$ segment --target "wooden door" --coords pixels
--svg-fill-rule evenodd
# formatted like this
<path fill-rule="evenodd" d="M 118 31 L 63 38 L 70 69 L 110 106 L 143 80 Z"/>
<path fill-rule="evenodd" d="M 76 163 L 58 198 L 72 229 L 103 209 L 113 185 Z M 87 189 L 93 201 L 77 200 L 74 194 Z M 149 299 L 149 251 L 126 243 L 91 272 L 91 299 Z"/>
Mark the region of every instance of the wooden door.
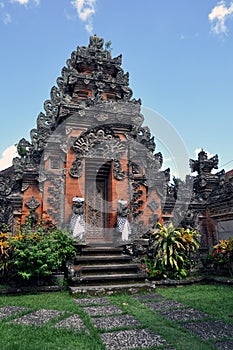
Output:
<path fill-rule="evenodd" d="M 109 172 L 110 166 L 106 167 L 103 172 L 103 166 L 101 167 L 101 162 L 97 162 L 97 160 L 87 160 L 86 163 L 85 193 L 85 212 L 86 234 L 86 243 L 97 242 L 104 242 L 107 229 L 108 215 L 108 182 Z"/>

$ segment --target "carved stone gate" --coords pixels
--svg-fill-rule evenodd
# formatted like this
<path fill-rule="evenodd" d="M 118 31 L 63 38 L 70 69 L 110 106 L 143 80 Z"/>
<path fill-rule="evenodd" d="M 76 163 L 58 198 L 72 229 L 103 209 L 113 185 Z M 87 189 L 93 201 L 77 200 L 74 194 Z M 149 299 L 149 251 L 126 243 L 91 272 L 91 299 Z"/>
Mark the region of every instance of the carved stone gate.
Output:
<path fill-rule="evenodd" d="M 84 198 L 84 213 L 85 229 L 84 238 L 87 243 L 110 242 L 121 245 L 123 240 L 122 232 L 115 229 L 119 212 L 118 201 L 126 202 L 130 231 L 129 241 L 137 239 L 149 230 L 161 216 L 161 200 L 166 192 L 167 172 L 160 171 L 162 164 L 161 152 L 155 153 L 155 142 L 148 127 L 142 127 L 144 118 L 141 112 L 141 101 L 131 97 L 133 93 L 129 85 L 129 74 L 121 68 L 122 56 L 112 57 L 109 50 L 104 49 L 104 40 L 95 35 L 90 38 L 89 46 L 79 46 L 71 55 L 57 80 L 57 86 L 52 87 L 50 97 L 44 104 L 45 112 L 38 115 L 36 126 L 30 131 L 31 141 L 21 139 L 18 144 L 19 157 L 14 158 L 12 167 L 0 174 L 0 224 L 6 223 L 14 227 L 18 221 L 23 225 L 28 217 L 42 218 L 48 225 L 52 223 L 62 228 L 69 228 L 73 212 L 73 198 Z"/>

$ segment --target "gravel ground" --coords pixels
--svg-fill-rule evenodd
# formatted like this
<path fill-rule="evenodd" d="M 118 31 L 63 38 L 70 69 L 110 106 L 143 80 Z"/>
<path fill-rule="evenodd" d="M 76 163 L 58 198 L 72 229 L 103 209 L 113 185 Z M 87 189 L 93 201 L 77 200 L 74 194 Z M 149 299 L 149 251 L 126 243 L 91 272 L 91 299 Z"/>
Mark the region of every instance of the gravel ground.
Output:
<path fill-rule="evenodd" d="M 228 340 L 224 341 L 219 341 L 214 344 L 215 347 L 219 350 L 232 350 L 233 348 L 233 340 Z"/>
<path fill-rule="evenodd" d="M 113 316 L 97 318 L 94 318 L 91 320 L 94 326 L 97 328 L 106 330 L 110 330 L 115 328 L 124 327 L 130 327 L 139 326 L 141 325 L 140 321 L 134 318 L 133 316 L 129 315 L 125 315 Z"/>
<path fill-rule="evenodd" d="M 0 319 L 3 319 L 13 315 L 15 315 L 24 311 L 28 311 L 29 309 L 24 307 L 10 306 L 4 306 L 6 307 L 1 307 L 0 310 Z"/>
<path fill-rule="evenodd" d="M 109 304 L 109 300 L 106 298 L 82 298 L 80 299 L 74 299 L 74 301 L 77 305 L 78 304 L 82 306 L 91 305 L 106 304 Z"/>
<path fill-rule="evenodd" d="M 113 305 L 108 305 L 110 306 L 99 306 L 85 307 L 83 308 L 84 312 L 85 312 L 90 316 L 99 316 L 104 315 L 102 316 L 109 315 L 118 314 L 122 314 L 123 311 L 119 308 L 118 307 Z"/>
<path fill-rule="evenodd" d="M 110 305 L 109 298 L 84 298 L 73 300 L 77 304 L 83 306 L 83 311 L 90 316 L 91 321 L 95 328 L 100 330 L 100 336 L 107 350 L 119 350 L 157 348 L 157 346 L 163 346 L 163 350 L 176 350 L 170 348 L 168 343 L 159 335 L 147 329 L 142 329 L 141 322 L 129 314 L 123 314 L 122 309 L 114 305 Z M 152 310 L 159 312 L 159 314 L 172 320 L 182 322 L 181 326 L 193 333 L 203 340 L 209 339 L 213 341 L 213 347 L 219 350 L 233 350 L 233 325 L 224 322 L 219 320 L 201 320 L 211 316 L 200 311 L 190 308 L 178 302 L 171 300 L 159 300 L 163 298 L 158 294 L 135 295 L 134 298 L 141 301 Z M 63 311 L 42 309 L 19 317 L 18 314 L 25 311 L 29 312 L 29 308 L 14 306 L 6 306 L 0 308 L 0 320 L 14 315 L 16 319 L 6 322 L 9 324 L 15 323 L 30 326 L 38 326 L 46 323 L 51 320 L 67 313 Z M 83 331 L 90 335 L 89 330 L 84 323 L 80 315 L 73 314 L 51 326 L 60 329 L 67 329 L 74 332 Z M 112 331 L 118 328 L 125 330 Z M 99 305 L 93 306 L 96 304 L 103 304 Z M 151 300 L 158 300 L 157 302 Z M 193 321 L 200 320 L 197 322 Z"/>
<path fill-rule="evenodd" d="M 23 316 L 9 322 L 10 323 L 14 323 L 33 326 L 38 326 L 42 324 L 46 323 L 52 319 L 57 317 L 65 313 L 65 312 L 54 310 L 48 310 L 42 309 L 37 311 Z"/>
<path fill-rule="evenodd" d="M 176 301 L 172 300 L 162 300 L 164 301 L 153 302 L 149 302 L 143 303 L 152 310 L 154 311 L 158 311 L 160 310 L 162 311 L 168 309 L 182 308 L 186 308 L 186 306 Z"/>
<path fill-rule="evenodd" d="M 183 324 L 182 327 L 184 327 L 197 335 L 201 338 L 204 339 L 220 338 L 227 337 L 233 337 L 233 326 L 230 324 L 224 323 L 223 321 L 213 320 L 214 321 L 196 322 L 187 324 L 187 323 Z"/>
<path fill-rule="evenodd" d="M 89 330 L 87 328 L 79 315 L 75 314 L 63 320 L 62 320 L 55 325 L 55 328 L 60 329 L 66 329 L 74 331 L 85 331 L 89 334 Z"/>
<path fill-rule="evenodd" d="M 169 319 L 177 321 L 181 321 L 196 320 L 204 318 L 209 317 L 209 315 L 191 308 L 187 308 L 185 309 L 180 309 L 165 311 L 160 311 L 159 314 Z"/>
<path fill-rule="evenodd" d="M 115 332 L 108 333 L 104 333 L 100 335 L 102 340 L 106 347 L 106 350 L 121 350 L 136 349 L 141 348 L 145 349 L 149 347 L 156 346 L 168 345 L 164 339 L 158 335 L 148 330 L 144 329 L 138 330 L 130 330 Z"/>

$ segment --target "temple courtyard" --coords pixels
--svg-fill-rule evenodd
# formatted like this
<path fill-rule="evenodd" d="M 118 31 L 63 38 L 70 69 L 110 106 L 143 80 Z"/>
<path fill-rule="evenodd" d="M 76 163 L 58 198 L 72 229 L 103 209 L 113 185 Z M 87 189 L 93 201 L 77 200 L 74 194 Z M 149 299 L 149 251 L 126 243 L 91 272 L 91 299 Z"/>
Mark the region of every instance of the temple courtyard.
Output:
<path fill-rule="evenodd" d="M 232 286 L 216 284 L 198 284 L 186 286 L 163 288 L 156 288 L 153 292 L 147 293 L 124 294 L 92 297 L 80 294 L 75 297 L 66 292 L 48 293 L 8 296 L 1 295 L 0 300 L 0 327 L 1 331 L 0 344 L 0 349 L 27 349 L 31 350 L 40 349 L 87 349 L 111 350 L 140 349 L 162 349 L 166 350 L 201 349 L 205 350 L 216 349 L 233 349 L 233 341 Z"/>

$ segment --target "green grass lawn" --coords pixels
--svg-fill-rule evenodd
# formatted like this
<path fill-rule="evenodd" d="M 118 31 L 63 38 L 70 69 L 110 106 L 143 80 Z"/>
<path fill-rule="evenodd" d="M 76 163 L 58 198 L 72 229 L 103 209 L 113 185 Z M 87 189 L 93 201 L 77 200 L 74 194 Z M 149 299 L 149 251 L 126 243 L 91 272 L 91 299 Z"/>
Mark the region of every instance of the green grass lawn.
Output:
<path fill-rule="evenodd" d="M 53 327 L 56 321 L 52 320 L 45 325 L 37 327 L 6 323 L 14 316 L 0 321 L 0 349 L 3 350 L 72 350 L 104 350 L 105 348 L 100 339 L 99 333 L 92 325 L 89 318 L 82 310 L 82 308 L 73 302 L 73 297 L 67 292 L 61 292 L 57 293 L 50 293 L 20 296 L 0 296 L 0 307 L 5 306 L 22 306 L 27 307 L 31 310 L 46 309 L 59 310 L 66 311 L 66 314 L 59 317 L 61 319 L 66 317 L 73 313 L 79 313 L 90 330 L 90 335 L 63 330 L 59 330 Z M 162 317 L 157 313 L 152 311 L 140 302 L 134 299 L 129 295 L 123 294 L 110 297 L 111 303 L 121 307 L 125 313 L 132 314 L 141 321 L 143 327 L 146 327 L 165 338 L 176 350 L 212 350 L 212 341 L 202 341 L 176 323 L 168 320 Z M 168 299 L 173 299 L 196 309 L 210 314 L 211 318 L 225 321 L 233 324 L 233 288 L 228 286 L 220 285 L 192 285 L 188 286 L 175 288 L 171 287 L 167 288 L 158 288 L 154 291 L 161 294 Z"/>

